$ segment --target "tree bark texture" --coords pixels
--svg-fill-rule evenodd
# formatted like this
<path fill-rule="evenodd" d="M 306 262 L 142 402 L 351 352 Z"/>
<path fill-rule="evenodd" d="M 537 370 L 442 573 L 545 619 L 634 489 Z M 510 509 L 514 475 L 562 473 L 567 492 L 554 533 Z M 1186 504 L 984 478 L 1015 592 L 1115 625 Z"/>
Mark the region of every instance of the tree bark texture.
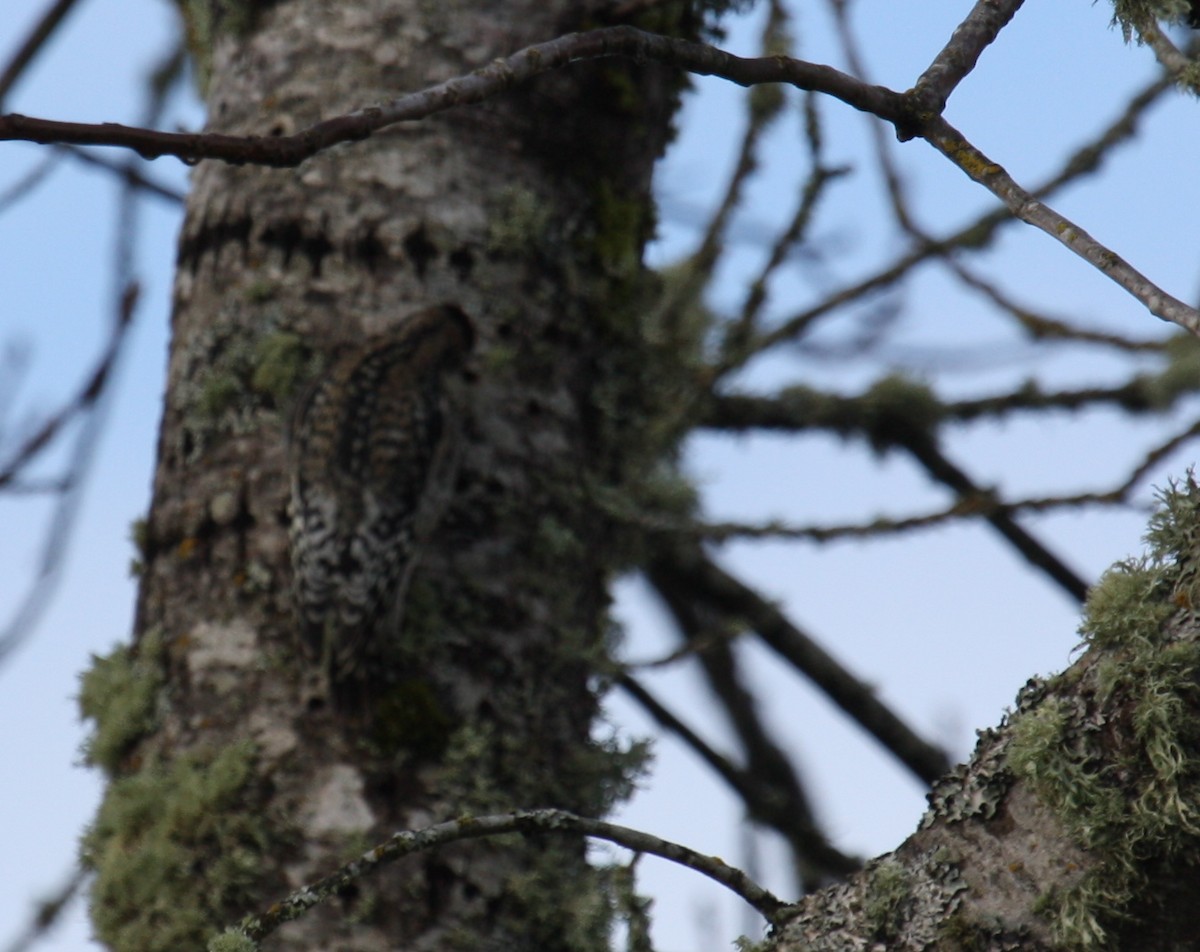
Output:
<path fill-rule="evenodd" d="M 179 245 L 166 399 L 151 513 L 141 534 L 142 574 L 134 647 L 100 660 L 84 680 L 83 707 L 98 723 L 87 753 L 112 779 L 84 848 L 96 872 L 92 912 L 99 936 L 114 949 L 194 948 L 206 936 L 333 868 L 391 832 L 466 813 L 550 806 L 599 815 L 625 785 L 629 759 L 589 740 L 607 624 L 607 580 L 629 553 L 604 504 L 644 477 L 663 450 L 661 357 L 638 315 L 646 293 L 639 252 L 653 226 L 648 194 L 652 165 L 665 144 L 681 80 L 656 66 L 611 62 L 577 66 L 482 106 L 457 110 L 327 152 L 290 171 L 200 164 Z M 477 337 L 462 412 L 463 460 L 444 515 L 427 542 L 406 599 L 402 637 L 387 638 L 361 709 L 348 713 L 313 690 L 313 664 L 299 652 L 289 593 L 284 421 L 296 395 L 339 346 L 396 328 L 410 312 L 447 302 L 471 315 Z M 237 134 L 286 132 L 460 74 L 525 45 L 590 25 L 602 2 L 511 0 L 504 3 L 292 0 L 245 11 L 230 3 L 184 5 L 192 42 L 206 72 L 210 130 Z M 607 921 L 604 895 L 577 839 L 464 843 L 393 867 L 268 941 L 287 949 L 603 948 Z"/>
<path fill-rule="evenodd" d="M 811 952 L 854 950 L 1133 950 L 1155 952 L 1198 948 L 1196 855 L 1200 852 L 1200 679 L 1200 572 L 1200 486 L 1191 478 L 1163 493 L 1147 534 L 1148 554 L 1113 566 L 1090 592 L 1080 629 L 1088 649 L 1061 675 L 1028 681 L 1001 725 L 981 732 L 972 759 L 935 783 L 919 830 L 891 853 L 870 861 L 859 874 L 797 902 L 776 922 L 775 949 Z"/>

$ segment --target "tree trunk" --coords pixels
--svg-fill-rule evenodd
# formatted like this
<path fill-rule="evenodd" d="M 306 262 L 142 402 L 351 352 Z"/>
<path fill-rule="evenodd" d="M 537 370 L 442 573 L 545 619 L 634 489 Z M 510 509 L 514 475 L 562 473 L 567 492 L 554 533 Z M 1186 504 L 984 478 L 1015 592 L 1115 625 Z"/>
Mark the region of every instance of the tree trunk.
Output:
<path fill-rule="evenodd" d="M 328 871 L 392 832 L 463 814 L 552 805 L 599 815 L 624 788 L 633 759 L 589 740 L 607 626 L 607 577 L 629 557 L 627 540 L 606 514 L 667 448 L 670 428 L 656 424 L 669 392 L 659 362 L 679 348 L 653 346 L 640 315 L 648 293 L 638 261 L 653 220 L 647 196 L 652 165 L 667 140 L 680 79 L 658 67 L 610 61 L 573 67 L 480 107 L 460 109 L 327 152 L 290 171 L 202 163 L 197 169 L 179 247 L 168 381 L 152 507 L 142 540 L 143 568 L 134 647 L 100 660 L 84 680 L 83 709 L 98 722 L 87 755 L 113 778 L 84 850 L 96 873 L 92 915 L 100 938 L 115 949 L 185 948 Z M 369 678 L 353 705 L 332 703 L 299 643 L 290 596 L 285 421 L 297 395 L 340 346 L 398 330 L 415 310 L 450 303 L 470 315 L 477 339 L 460 408 L 461 468 L 406 594 L 401 632 L 377 631 Z M 255 9 L 227 3 L 186 4 L 189 31 L 207 88 L 210 132 L 279 134 L 463 73 L 525 45 L 594 24 L 603 0 L 510 0 L 504 3 L 292 0 Z M 606 899 L 577 839 L 459 844 L 394 867 L 288 927 L 274 945 L 289 948 L 602 948 L 606 938 Z M 686 33 L 690 24 L 658 12 L 654 28 Z"/>

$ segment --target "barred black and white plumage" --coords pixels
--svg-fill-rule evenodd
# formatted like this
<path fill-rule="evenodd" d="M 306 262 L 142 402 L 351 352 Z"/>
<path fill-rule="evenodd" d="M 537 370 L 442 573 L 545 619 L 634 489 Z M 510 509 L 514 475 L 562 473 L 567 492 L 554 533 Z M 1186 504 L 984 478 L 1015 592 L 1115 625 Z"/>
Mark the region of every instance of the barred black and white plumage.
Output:
<path fill-rule="evenodd" d="M 461 367 L 473 344 L 472 328 L 464 312 L 450 304 L 419 311 L 405 318 L 394 331 L 368 340 L 364 345 L 339 351 L 296 404 L 288 428 L 288 457 L 291 479 L 290 539 L 296 609 L 305 641 L 336 677 L 357 668 L 366 640 L 395 617 L 413 563 L 416 520 L 432 482 L 447 477 L 445 464 L 451 427 L 447 425 L 446 377 Z"/>

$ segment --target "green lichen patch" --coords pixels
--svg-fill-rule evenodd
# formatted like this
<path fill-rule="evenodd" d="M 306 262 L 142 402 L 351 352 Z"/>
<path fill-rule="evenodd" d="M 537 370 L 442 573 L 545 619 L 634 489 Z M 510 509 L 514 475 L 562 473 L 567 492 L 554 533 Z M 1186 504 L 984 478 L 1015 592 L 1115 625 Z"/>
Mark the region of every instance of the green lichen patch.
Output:
<path fill-rule="evenodd" d="M 870 881 L 866 888 L 864 903 L 865 920 L 874 935 L 884 940 L 898 936 L 908 916 L 913 886 L 910 872 L 895 861 L 886 859 L 868 869 Z"/>
<path fill-rule="evenodd" d="M 207 945 L 208 952 L 256 952 L 258 945 L 240 930 L 229 927 L 226 931 L 211 939 Z"/>
<path fill-rule="evenodd" d="M 486 244 L 487 250 L 493 254 L 509 256 L 528 254 L 546 248 L 551 239 L 551 220 L 546 204 L 535 194 L 529 190 L 511 186 L 500 190 L 497 194 L 495 207 L 490 214 Z"/>
<path fill-rule="evenodd" d="M 1012 782 L 1012 775 L 1006 764 L 1007 741 L 1001 731 L 988 729 L 980 732 L 975 751 L 969 761 L 958 765 L 936 782 L 928 795 L 929 808 L 922 819 L 922 828 L 928 828 L 939 822 L 955 823 L 973 819 L 990 819 L 996 815 Z"/>
<path fill-rule="evenodd" d="M 277 332 L 261 337 L 255 346 L 250 377 L 251 387 L 257 392 L 271 397 L 276 407 L 284 407 L 296 391 L 299 383 L 314 373 L 312 352 L 298 335 L 286 332 Z"/>
<path fill-rule="evenodd" d="M 1016 777 L 1029 783 L 1070 834 L 1096 860 L 1080 883 L 1043 897 L 1041 911 L 1051 921 L 1056 939 L 1071 948 L 1108 948 L 1116 932 L 1138 918 L 1134 905 L 1145 893 L 1149 871 L 1189 870 L 1200 843 L 1200 734 L 1200 645 L 1193 591 L 1200 535 L 1200 490 L 1191 476 L 1164 492 L 1147 536 L 1149 550 L 1144 558 L 1120 564 L 1106 574 L 1090 595 L 1080 630 L 1091 650 L 1074 678 L 1051 682 L 1042 697 L 1013 717 L 1006 763 Z"/>
<path fill-rule="evenodd" d="M 210 76 L 213 47 L 222 35 L 244 36 L 251 31 L 260 12 L 273 4 L 276 0 L 176 0 L 184 21 L 188 51 L 192 56 L 196 74 L 198 88 L 202 93 L 207 87 Z"/>
<path fill-rule="evenodd" d="M 254 747 L 248 743 L 238 743 L 217 751 L 193 751 L 168 764 L 154 764 L 111 783 L 93 824 L 84 837 L 81 851 L 84 864 L 97 873 L 92 889 L 92 920 L 99 938 L 112 950 L 146 952 L 202 947 L 207 936 L 249 901 L 269 842 L 258 810 L 248 809 L 245 801 L 253 775 Z"/>
<path fill-rule="evenodd" d="M 888 375 L 877 382 L 861 398 L 864 428 L 875 449 L 883 449 L 894 443 L 896 428 L 902 426 L 920 432 L 928 431 L 938 420 L 942 411 L 937 398 L 927 386 L 902 375 Z"/>
<path fill-rule="evenodd" d="M 181 352 L 184 369 L 175 393 L 183 418 L 179 433 L 179 452 L 186 462 L 197 458 L 225 436 L 250 432 L 267 416 L 274 416 L 286 411 L 300 386 L 317 371 L 320 358 L 300 336 L 279 326 L 279 319 L 273 308 L 254 307 L 244 311 L 239 303 L 234 312 L 223 316 L 204 328 Z"/>
<path fill-rule="evenodd" d="M 1139 391 L 1147 403 L 1154 409 L 1168 409 L 1181 397 L 1196 392 L 1200 387 L 1200 339 L 1189 333 L 1182 333 L 1166 341 L 1165 350 L 1167 365 L 1155 374 L 1139 378 Z"/>
<path fill-rule="evenodd" d="M 455 726 L 453 719 L 439 702 L 431 686 L 423 680 L 412 678 L 387 687 L 372 704 L 372 726 L 370 740 L 380 750 L 403 751 L 419 759 L 436 758 L 445 750 Z"/>
<path fill-rule="evenodd" d="M 608 941 L 614 912 L 604 883 L 605 875 L 602 871 L 589 868 L 578 874 L 593 881 L 590 887 L 576 878 L 563 877 L 562 870 L 574 864 L 576 847 L 568 841 L 555 837 L 542 839 L 535 847 L 535 858 L 528 870 L 509 879 L 507 899 L 511 905 L 509 914 L 520 926 L 523 940 L 535 948 L 565 948 L 582 952 L 608 952 L 610 946 Z"/>
<path fill-rule="evenodd" d="M 144 571 L 150 543 L 149 526 L 148 520 L 140 518 L 133 520 L 130 526 L 129 536 L 135 550 L 135 555 L 130 561 L 129 573 L 131 577 L 139 577 Z"/>
<path fill-rule="evenodd" d="M 597 261 L 612 274 L 619 277 L 634 275 L 640 270 L 642 249 L 654 226 L 654 209 L 642 195 L 621 195 L 607 182 L 602 181 L 593 189 L 593 206 L 590 218 L 596 228 L 591 243 Z"/>
<path fill-rule="evenodd" d="M 1174 610 L 1163 595 L 1164 580 L 1160 569 L 1144 560 L 1130 560 L 1118 564 L 1109 569 L 1089 594 L 1080 629 L 1088 643 L 1103 649 L 1114 649 L 1140 640 L 1158 644 L 1162 638 L 1162 626 Z"/>
<path fill-rule="evenodd" d="M 1141 28 L 1146 24 L 1159 20 L 1171 23 L 1186 23 L 1190 13 L 1189 0 L 1113 0 L 1114 12 L 1113 23 L 1119 25 L 1126 43 L 1136 35 L 1141 43 Z"/>
<path fill-rule="evenodd" d="M 84 762 L 102 769 L 111 777 L 117 774 L 124 759 L 141 739 L 154 729 L 156 722 L 158 693 L 162 684 L 160 638 L 156 629 L 150 629 L 135 650 L 122 644 L 105 656 L 93 656 L 91 667 L 82 674 L 78 701 L 82 717 L 94 721 L 93 731 L 84 742 L 82 750 Z"/>

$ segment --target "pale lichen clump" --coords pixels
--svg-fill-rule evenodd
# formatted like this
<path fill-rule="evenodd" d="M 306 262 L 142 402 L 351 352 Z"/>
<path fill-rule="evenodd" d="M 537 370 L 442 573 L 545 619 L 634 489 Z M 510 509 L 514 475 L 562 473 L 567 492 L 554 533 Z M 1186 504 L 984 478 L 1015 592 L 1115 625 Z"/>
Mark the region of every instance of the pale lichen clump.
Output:
<path fill-rule="evenodd" d="M 253 779 L 254 745 L 242 741 L 219 750 L 196 750 L 113 781 L 81 847 L 84 865 L 97 873 L 92 886 L 92 916 L 97 934 L 108 947 L 118 950 L 146 950 L 200 947 L 208 935 L 248 903 L 261 872 L 264 854 L 272 848 L 267 825 L 257 811 L 243 809 Z M 196 902 L 198 891 L 205 899 Z"/>
<path fill-rule="evenodd" d="M 1200 641 L 1197 634 L 1197 557 L 1200 551 L 1200 488 L 1191 477 L 1163 492 L 1146 537 L 1149 547 L 1145 557 L 1120 563 L 1108 571 L 1090 593 L 1080 630 L 1090 650 L 1068 674 L 1048 683 L 1046 699 L 1014 717 L 1006 762 L 1016 779 L 1029 783 L 1091 860 L 1087 874 L 1071 887 L 1042 896 L 1038 911 L 1050 921 L 1056 940 L 1071 948 L 1112 948 L 1119 933 L 1143 915 L 1151 869 L 1156 878 L 1177 867 L 1182 876 L 1200 846 L 1200 763 L 1189 752 L 1200 746 Z"/>
<path fill-rule="evenodd" d="M 79 700 L 81 714 L 95 724 L 82 749 L 85 763 L 101 768 L 111 780 L 96 818 L 82 838 L 81 856 L 84 866 L 96 873 L 92 888 L 93 921 L 98 935 L 113 950 L 195 947 L 228 916 L 232 907 L 243 905 L 262 868 L 262 857 L 273 846 L 260 813 L 244 807 L 251 792 L 257 748 L 244 740 L 221 749 L 195 750 L 167 759 L 144 749 L 145 741 L 159 726 L 163 675 L 163 639 L 160 630 L 151 627 L 133 648 L 121 645 L 107 656 L 94 658 L 91 668 L 82 676 Z M 199 888 L 207 898 L 200 908 L 193 900 Z"/>
<path fill-rule="evenodd" d="M 1189 0 L 1113 0 L 1114 11 L 1113 22 L 1121 27 L 1126 43 L 1136 35 L 1140 38 L 1141 29 L 1145 24 L 1159 20 L 1175 24 L 1186 23 L 1191 12 Z"/>
<path fill-rule="evenodd" d="M 91 667 L 81 675 L 78 700 L 81 716 L 94 722 L 94 729 L 83 744 L 82 752 L 85 764 L 101 768 L 111 778 L 119 773 L 122 762 L 138 742 L 156 727 L 158 696 L 162 684 L 161 665 L 161 633 L 152 627 L 141 639 L 136 650 L 124 645 L 118 646 L 107 656 L 93 656 Z"/>

